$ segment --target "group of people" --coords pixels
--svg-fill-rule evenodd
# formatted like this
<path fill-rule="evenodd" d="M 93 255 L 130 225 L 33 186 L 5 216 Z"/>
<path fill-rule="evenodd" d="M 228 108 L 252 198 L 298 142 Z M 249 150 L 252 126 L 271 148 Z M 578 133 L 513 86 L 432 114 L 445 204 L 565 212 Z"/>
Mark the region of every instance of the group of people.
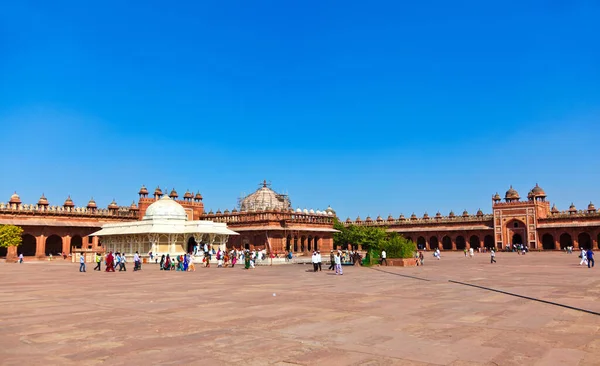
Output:
<path fill-rule="evenodd" d="M 188 253 L 184 255 L 179 255 L 174 259 L 171 258 L 169 254 L 163 255 L 160 260 L 160 270 L 164 270 L 167 271 L 171 270 L 178 271 L 195 271 L 195 266 L 194 262 L 195 258 L 193 253 Z"/>
<path fill-rule="evenodd" d="M 239 261 L 244 262 L 244 269 L 254 269 L 256 265 L 257 261 L 261 261 L 266 259 L 266 255 L 264 251 L 254 250 L 241 250 L 233 249 L 229 251 L 223 250 L 211 250 L 207 249 L 206 251 L 196 251 L 171 257 L 171 254 L 163 254 L 160 259 L 156 258 L 156 263 L 158 263 L 161 270 L 188 271 L 195 271 L 196 252 L 202 256 L 202 262 L 206 268 L 210 268 L 213 255 L 216 259 L 218 268 L 224 268 L 229 267 L 234 268 Z"/>
<path fill-rule="evenodd" d="M 581 248 L 581 252 L 579 256 L 581 259 L 579 265 L 585 264 L 586 265 L 590 268 L 594 267 L 595 262 L 594 257 L 594 253 L 591 248 L 587 250 L 583 248 Z"/>
<path fill-rule="evenodd" d="M 104 262 L 106 267 L 106 272 L 115 272 L 115 268 L 118 267 L 120 271 L 127 271 L 126 265 L 128 261 L 125 253 L 121 253 L 117 252 L 113 254 L 112 250 L 104 257 L 99 253 L 95 253 L 94 258 L 96 265 L 94 268 L 94 271 L 101 271 L 102 262 Z M 133 258 L 134 262 L 134 271 L 138 271 L 141 270 L 141 258 L 136 250 Z M 85 254 L 84 256 L 83 252 L 80 256 L 80 265 L 79 272 L 86 272 Z"/>

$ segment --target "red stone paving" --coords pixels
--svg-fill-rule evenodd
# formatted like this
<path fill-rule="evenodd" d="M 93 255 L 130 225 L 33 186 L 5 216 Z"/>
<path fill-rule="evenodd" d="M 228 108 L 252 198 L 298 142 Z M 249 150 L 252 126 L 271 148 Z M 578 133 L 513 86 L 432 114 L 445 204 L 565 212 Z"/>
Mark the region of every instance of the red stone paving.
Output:
<path fill-rule="evenodd" d="M 162 272 L 154 265 L 146 265 L 140 273 L 97 273 L 88 265 L 88 273 L 78 273 L 79 264 L 64 262 L 0 263 L 0 364 L 5 365 L 146 365 L 150 364 L 173 365 L 594 365 L 600 364 L 600 316 L 452 283 L 449 279 L 485 286 L 600 312 L 600 265 L 592 270 L 578 266 L 577 254 L 551 253 L 532 253 L 522 256 L 512 253 L 497 253 L 497 264 L 489 264 L 488 254 L 478 254 L 472 259 L 465 259 L 463 253 L 444 253 L 440 262 L 427 255 L 425 267 L 412 268 L 380 267 L 384 272 L 362 267 L 344 267 L 344 276 L 334 276 L 331 272 L 311 273 L 308 266 L 298 265 L 263 267 L 248 271 L 238 268 L 200 268 L 194 273 Z M 398 276 L 394 273 L 425 278 L 429 282 Z"/>

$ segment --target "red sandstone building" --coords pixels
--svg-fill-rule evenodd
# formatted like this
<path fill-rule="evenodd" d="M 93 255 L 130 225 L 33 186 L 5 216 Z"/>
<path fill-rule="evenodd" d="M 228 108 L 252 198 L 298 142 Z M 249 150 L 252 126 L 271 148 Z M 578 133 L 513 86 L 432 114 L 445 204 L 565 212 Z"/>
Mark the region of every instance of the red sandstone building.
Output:
<path fill-rule="evenodd" d="M 229 210 L 205 213 L 202 194 L 198 193 L 194 194 L 187 191 L 180 200 L 178 194 L 174 189 L 168 195 L 185 209 L 189 220 L 207 220 L 226 223 L 230 229 L 238 232 L 240 236 L 230 237 L 228 247 L 266 249 L 275 253 L 282 253 L 288 250 L 301 254 L 317 249 L 328 250 L 333 247 L 333 220 L 336 213 L 330 208 L 324 211 L 292 210 L 289 198 L 274 191 L 264 181 L 259 189 L 241 200 L 239 208 Z M 18 252 L 28 256 L 43 258 L 51 254 L 57 255 L 83 249 L 98 251 L 104 250 L 98 237 L 91 235 L 107 223 L 142 220 L 148 206 L 165 195 L 158 186 L 151 197 L 147 188 L 143 185 L 138 193 L 138 203 L 132 202 L 131 206 L 120 206 L 113 200 L 106 209 L 98 208 L 94 200 L 90 200 L 85 207 L 77 207 L 69 196 L 61 206 L 50 205 L 48 199 L 43 195 L 36 204 L 23 204 L 15 191 L 7 204 L 0 202 L 0 224 L 10 224 L 22 227 L 24 231 L 22 245 L 16 250 L 12 248 L 0 248 L 0 256 L 14 256 Z M 191 242 L 188 246 L 188 251 L 195 243 Z"/>
<path fill-rule="evenodd" d="M 497 192 L 492 198 L 492 214 L 484 214 L 480 209 L 474 216 L 465 211 L 460 215 L 455 215 L 453 211 L 447 216 L 442 216 L 439 212 L 431 218 L 426 212 L 422 217 L 417 217 L 414 213 L 408 218 L 401 215 L 396 219 L 390 215 L 386 220 L 380 217 L 373 221 L 369 216 L 364 221 L 359 217 L 353 221 L 348 218 L 345 223 L 358 225 L 383 226 L 390 232 L 396 232 L 416 242 L 419 248 L 453 250 L 462 250 L 466 248 L 494 247 L 501 248 L 514 244 L 527 244 L 530 249 L 539 250 L 559 250 L 569 246 L 599 248 L 600 236 L 600 214 L 591 202 L 585 210 L 579 210 L 573 205 L 566 211 L 559 211 L 555 205 L 551 208 L 543 189 L 537 185 L 529 191 L 526 200 L 522 200 L 516 190 L 511 187 L 506 193 L 503 201 Z"/>

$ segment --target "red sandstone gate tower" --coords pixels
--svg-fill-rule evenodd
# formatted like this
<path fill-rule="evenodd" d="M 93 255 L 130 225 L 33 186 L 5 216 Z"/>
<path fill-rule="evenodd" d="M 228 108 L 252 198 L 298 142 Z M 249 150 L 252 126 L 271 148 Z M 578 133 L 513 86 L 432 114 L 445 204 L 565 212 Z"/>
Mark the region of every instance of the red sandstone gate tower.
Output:
<path fill-rule="evenodd" d="M 539 249 L 538 240 L 537 231 L 538 218 L 546 218 L 550 212 L 549 202 L 546 201 L 546 195 L 543 189 L 537 185 L 527 194 L 528 201 L 520 201 L 520 197 L 517 191 L 511 187 L 505 194 L 505 202 L 502 202 L 500 197 L 497 192 L 492 198 L 493 204 L 494 226 L 494 236 L 497 249 L 504 248 L 508 245 L 519 244 L 525 244 L 532 249 Z"/>

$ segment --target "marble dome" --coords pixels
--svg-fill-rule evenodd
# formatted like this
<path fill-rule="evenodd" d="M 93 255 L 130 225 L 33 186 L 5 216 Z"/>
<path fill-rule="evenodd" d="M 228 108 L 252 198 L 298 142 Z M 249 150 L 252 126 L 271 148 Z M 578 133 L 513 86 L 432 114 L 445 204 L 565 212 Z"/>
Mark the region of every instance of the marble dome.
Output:
<path fill-rule="evenodd" d="M 147 209 L 143 218 L 143 220 L 187 220 L 187 215 L 185 209 L 178 203 L 169 197 L 165 195 L 160 199 L 150 205 Z"/>
<path fill-rule="evenodd" d="M 278 194 L 268 186 L 267 182 L 263 180 L 262 186 L 253 193 L 245 197 L 241 200 L 240 207 L 241 211 L 262 210 L 287 210 L 291 207 L 291 203 L 289 199 L 286 195 Z"/>

